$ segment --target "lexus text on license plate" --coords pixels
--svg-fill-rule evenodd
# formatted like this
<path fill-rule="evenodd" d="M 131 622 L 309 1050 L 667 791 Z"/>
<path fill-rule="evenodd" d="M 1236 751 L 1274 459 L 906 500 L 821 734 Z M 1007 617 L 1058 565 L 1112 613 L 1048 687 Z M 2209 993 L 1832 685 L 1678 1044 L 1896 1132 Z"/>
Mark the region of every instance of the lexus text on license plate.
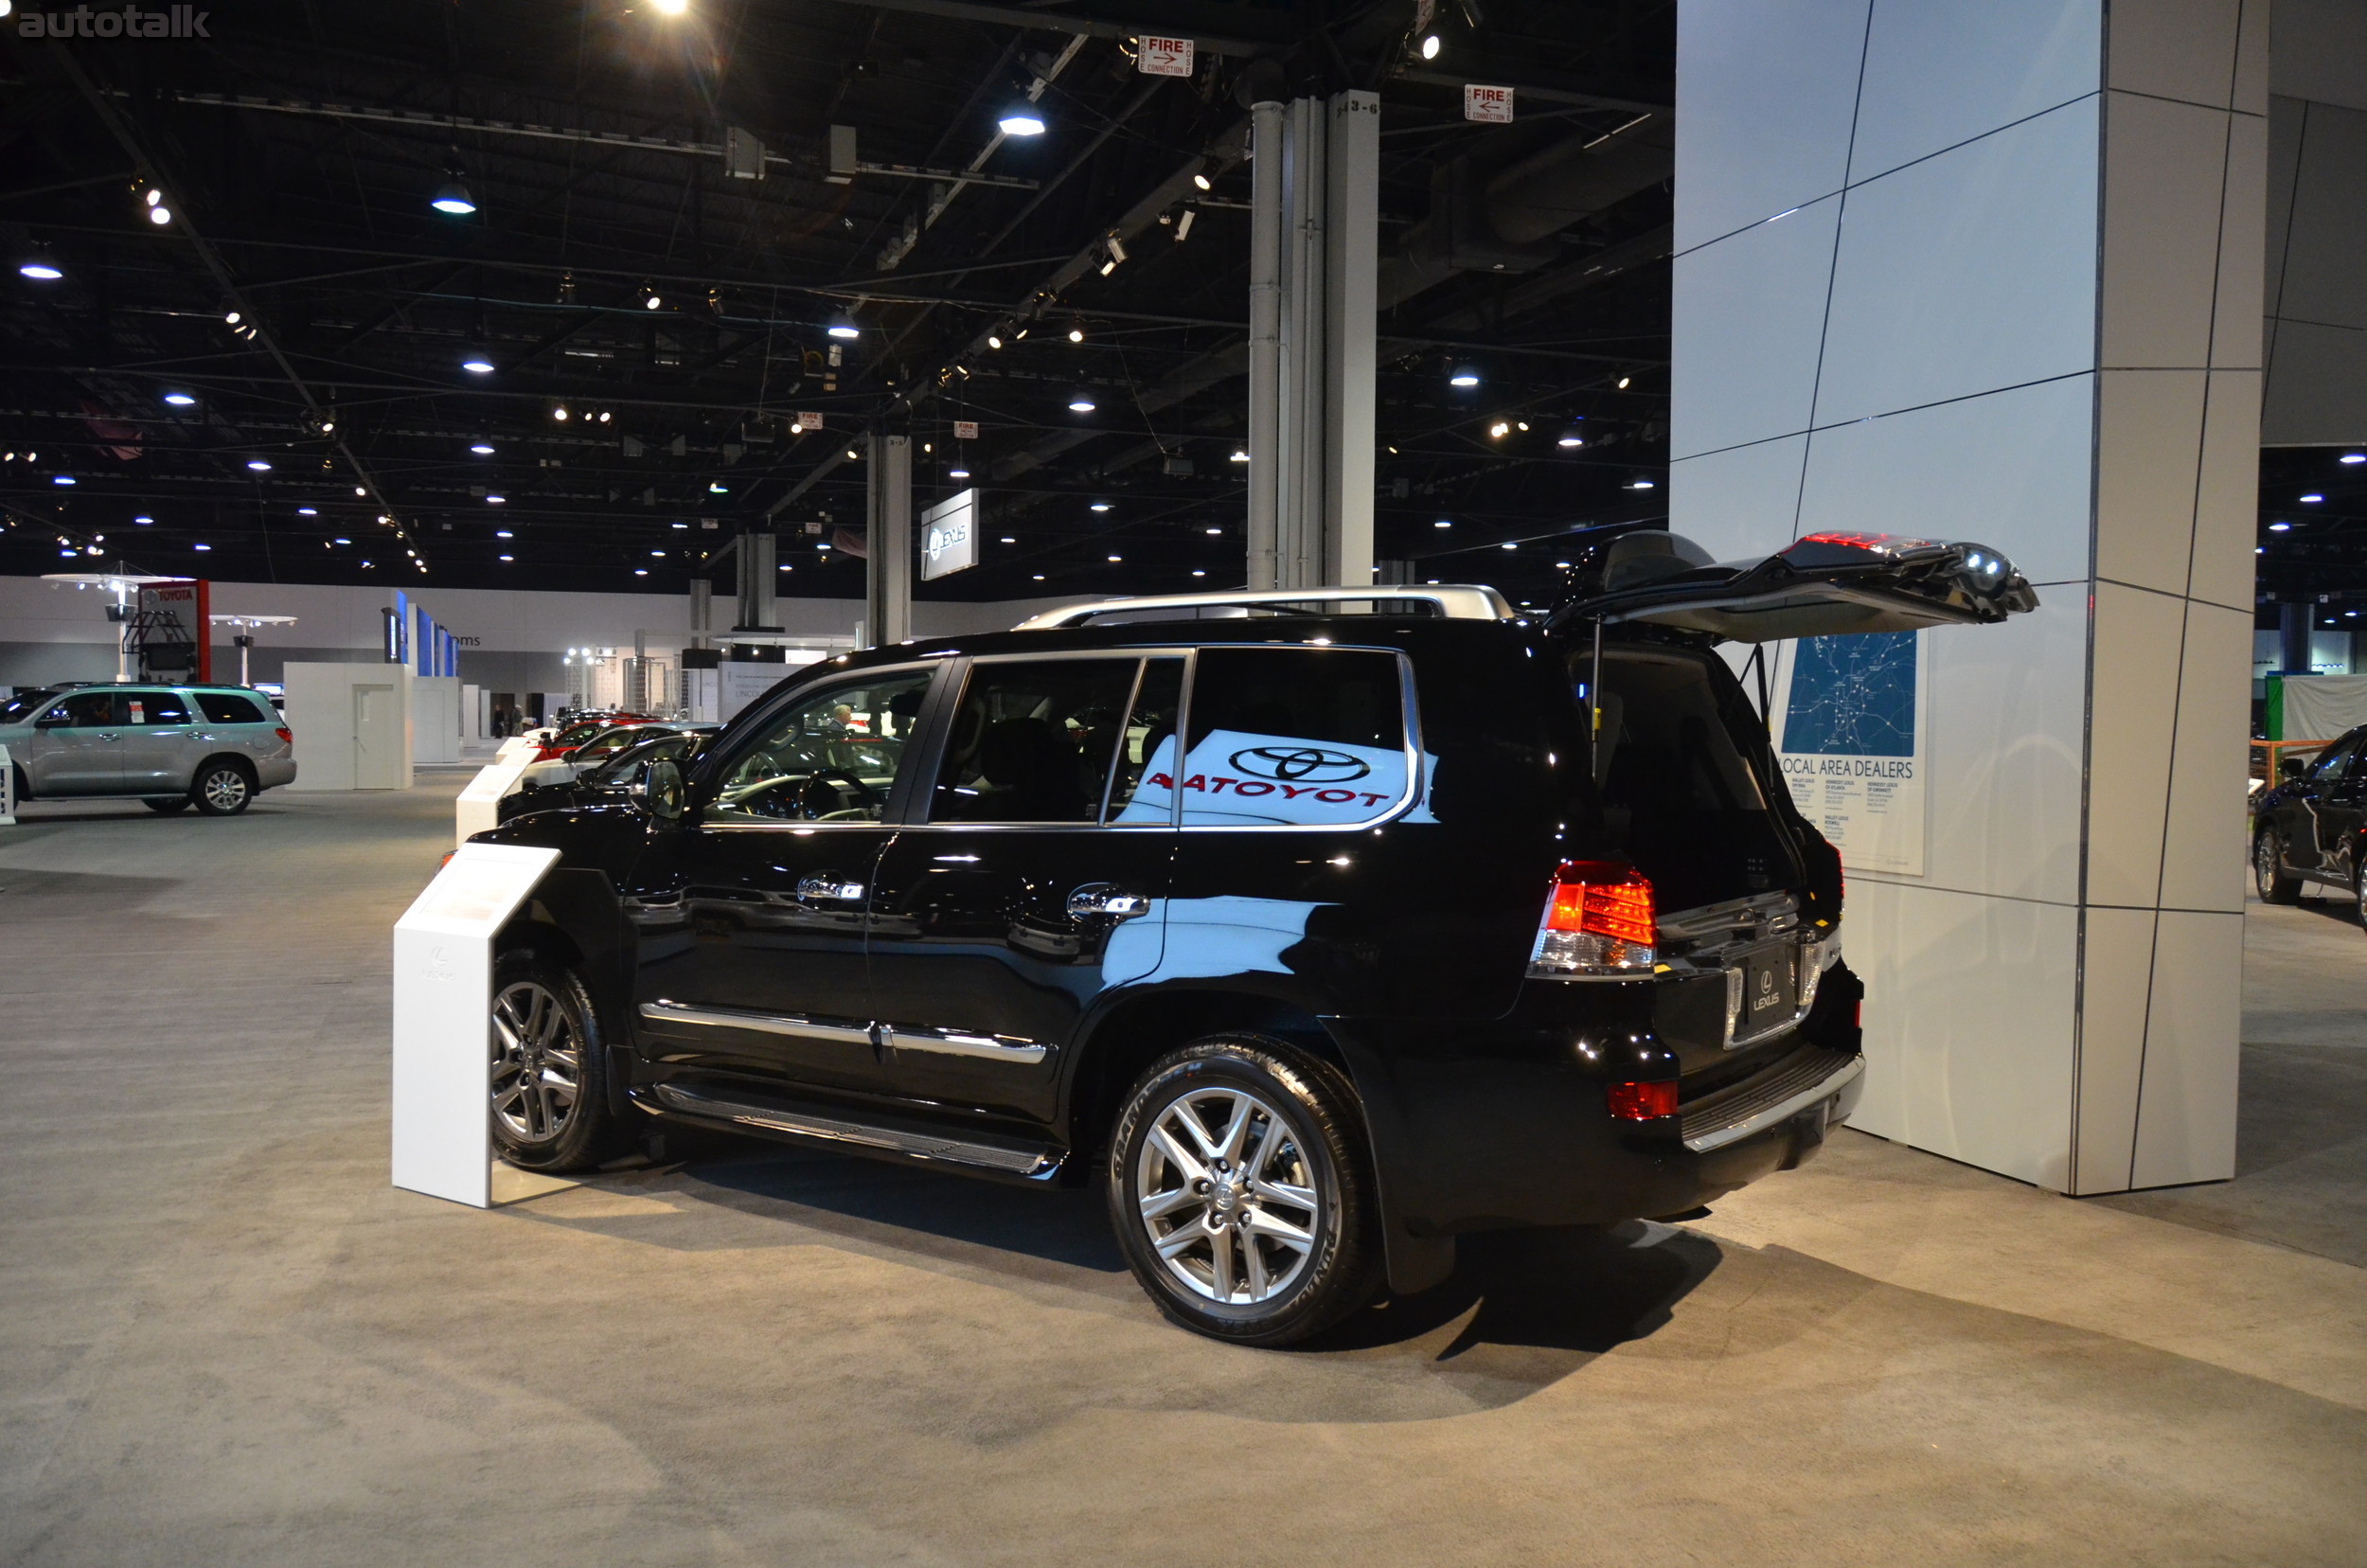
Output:
<path fill-rule="evenodd" d="M 1749 954 L 1745 959 L 1743 1009 L 1737 1032 L 1748 1036 L 1789 1020 L 1795 1009 L 1798 993 L 1797 950 L 1788 944 Z"/>

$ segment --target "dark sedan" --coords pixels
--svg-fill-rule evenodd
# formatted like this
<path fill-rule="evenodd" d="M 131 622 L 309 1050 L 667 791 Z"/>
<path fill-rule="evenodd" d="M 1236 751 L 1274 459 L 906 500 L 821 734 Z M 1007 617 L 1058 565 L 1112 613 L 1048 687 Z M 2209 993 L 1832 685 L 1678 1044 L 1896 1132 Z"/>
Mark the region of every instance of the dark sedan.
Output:
<path fill-rule="evenodd" d="M 2284 778 L 2259 795 L 2254 804 L 2252 864 L 2257 894 L 2264 902 L 2297 903 L 2305 885 L 2334 888 L 2357 903 L 2367 924 L 2367 879 L 2361 879 L 2362 864 L 2367 864 L 2367 725 L 2348 732 L 2307 763 L 2289 762 Z"/>

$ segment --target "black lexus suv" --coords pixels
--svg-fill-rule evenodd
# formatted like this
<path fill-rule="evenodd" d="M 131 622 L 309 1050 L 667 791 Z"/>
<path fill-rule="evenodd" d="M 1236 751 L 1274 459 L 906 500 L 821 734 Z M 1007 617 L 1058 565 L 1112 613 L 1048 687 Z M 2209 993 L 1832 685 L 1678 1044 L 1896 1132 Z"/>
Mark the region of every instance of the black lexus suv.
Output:
<path fill-rule="evenodd" d="M 1388 1291 L 1417 1292 L 1450 1273 L 1458 1232 L 1673 1216 L 1812 1154 L 1860 1093 L 1859 983 L 1840 958 L 1840 859 L 1790 803 L 1761 719 L 1715 644 L 2002 619 L 2036 603 L 2026 583 L 1987 549 L 1872 536 L 1811 536 L 1761 561 L 1721 565 L 1678 536 L 1633 532 L 1584 553 L 1563 608 L 1528 619 L 1487 588 L 1431 587 L 1112 601 L 1054 613 L 1009 633 L 910 643 L 831 659 L 781 683 L 684 766 L 657 759 L 628 797 L 519 816 L 480 839 L 557 847 L 561 857 L 498 945 L 490 1110 L 505 1156 L 534 1170 L 581 1170 L 616 1155 L 647 1116 L 807 1141 L 1023 1183 L 1101 1183 L 1123 1253 L 1159 1308 L 1183 1327 L 1245 1345 L 1298 1341 Z"/>

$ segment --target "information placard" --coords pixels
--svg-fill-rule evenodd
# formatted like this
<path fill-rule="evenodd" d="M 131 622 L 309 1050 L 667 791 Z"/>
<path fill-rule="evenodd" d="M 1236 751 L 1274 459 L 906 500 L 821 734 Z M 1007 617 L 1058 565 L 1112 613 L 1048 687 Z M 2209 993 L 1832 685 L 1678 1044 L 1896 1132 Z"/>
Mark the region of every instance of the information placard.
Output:
<path fill-rule="evenodd" d="M 499 801 L 520 788 L 525 772 L 535 765 L 536 748 L 528 746 L 502 757 L 481 770 L 455 800 L 455 848 L 474 834 L 499 826 Z"/>
<path fill-rule="evenodd" d="M 1926 803 L 1929 662 L 1921 633 L 1905 632 L 1800 639 L 1784 661 L 1774 697 L 1779 761 L 1798 810 L 1836 846 L 1848 868 L 1917 876 L 1925 875 Z"/>
<path fill-rule="evenodd" d="M 396 1186 L 481 1208 L 490 1203 L 489 1086 L 493 943 L 500 930 L 559 857 L 555 848 L 467 844 L 460 846 L 396 924 L 393 933 L 391 1176 Z"/>

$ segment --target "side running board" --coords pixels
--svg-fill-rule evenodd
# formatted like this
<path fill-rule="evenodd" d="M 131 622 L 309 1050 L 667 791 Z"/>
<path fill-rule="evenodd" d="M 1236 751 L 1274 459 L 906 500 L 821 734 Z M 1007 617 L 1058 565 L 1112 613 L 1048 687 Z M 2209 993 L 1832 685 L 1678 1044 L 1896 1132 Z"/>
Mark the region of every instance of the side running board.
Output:
<path fill-rule="evenodd" d="M 825 1114 L 800 1108 L 739 1101 L 668 1083 L 657 1085 L 652 1094 L 660 1108 L 711 1120 L 733 1123 L 762 1131 L 792 1134 L 857 1146 L 915 1159 L 972 1167 L 1036 1181 L 1048 1180 L 1059 1172 L 1065 1154 L 1050 1147 L 952 1137 L 930 1129 L 855 1121 L 841 1114 Z"/>

